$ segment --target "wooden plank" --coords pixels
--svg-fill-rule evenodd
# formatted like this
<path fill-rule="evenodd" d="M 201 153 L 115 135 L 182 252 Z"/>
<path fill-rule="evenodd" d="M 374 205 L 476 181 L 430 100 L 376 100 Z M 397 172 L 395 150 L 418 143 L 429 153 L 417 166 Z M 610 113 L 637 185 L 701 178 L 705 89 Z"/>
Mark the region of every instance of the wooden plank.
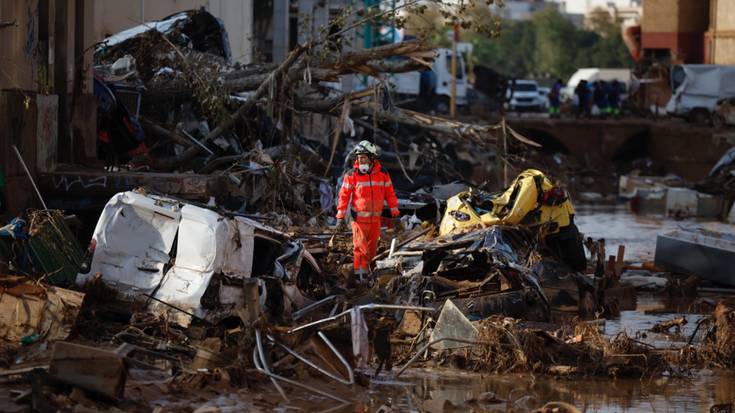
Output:
<path fill-rule="evenodd" d="M 126 379 L 125 365 L 122 358 L 115 352 L 67 342 L 57 342 L 54 346 L 52 358 L 49 369 L 49 375 L 54 379 L 112 398 L 122 398 Z"/>
<path fill-rule="evenodd" d="M 621 274 L 625 265 L 624 261 L 625 251 L 625 246 L 623 245 L 619 245 L 618 250 L 618 252 L 616 258 L 615 269 L 615 273 L 616 277 L 620 277 Z"/>

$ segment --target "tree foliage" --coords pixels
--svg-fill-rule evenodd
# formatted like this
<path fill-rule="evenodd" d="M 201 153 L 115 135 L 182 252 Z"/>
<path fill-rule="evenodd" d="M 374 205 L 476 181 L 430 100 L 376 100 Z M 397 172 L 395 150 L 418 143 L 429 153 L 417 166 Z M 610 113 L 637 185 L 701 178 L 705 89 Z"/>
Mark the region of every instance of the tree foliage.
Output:
<path fill-rule="evenodd" d="M 477 64 L 492 68 L 499 72 L 512 77 L 535 77 L 568 78 L 578 67 L 596 67 L 619 68 L 630 67 L 632 62 L 622 38 L 620 22 L 614 21 L 605 10 L 597 10 L 591 13 L 588 22 L 589 29 L 579 29 L 568 19 L 553 9 L 547 9 L 536 14 L 531 20 L 511 22 L 503 22 L 502 33 L 496 38 L 479 35 L 471 37 L 474 44 L 474 57 Z"/>

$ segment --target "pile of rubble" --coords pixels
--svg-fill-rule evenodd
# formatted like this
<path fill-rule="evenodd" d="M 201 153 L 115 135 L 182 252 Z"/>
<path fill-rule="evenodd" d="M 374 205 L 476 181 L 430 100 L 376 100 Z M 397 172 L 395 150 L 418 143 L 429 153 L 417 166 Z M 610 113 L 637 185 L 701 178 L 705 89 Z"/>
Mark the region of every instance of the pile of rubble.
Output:
<path fill-rule="evenodd" d="M 387 74 L 429 69 L 436 53 L 430 47 L 416 40 L 346 52 L 329 46 L 329 37 L 297 46 L 281 64 L 255 64 L 245 66 L 232 62 L 226 34 L 217 19 L 204 10 L 181 12 L 160 21 L 144 24 L 109 37 L 98 44 L 94 54 L 94 88 L 98 103 L 98 157 L 108 169 L 128 168 L 132 170 L 205 174 L 225 177 L 226 186 L 213 195 L 217 204 L 246 213 L 277 211 L 300 226 L 330 205 L 323 205 L 345 166 L 354 143 L 367 138 L 386 149 L 381 156 L 382 165 L 392 173 L 397 187 L 411 192 L 454 180 L 495 181 L 494 164 L 486 162 L 495 155 L 493 144 L 503 129 L 498 125 L 467 124 L 400 108 L 393 103 L 393 93 L 383 79 Z M 370 81 L 353 92 L 343 92 L 336 85 L 342 75 L 365 75 Z"/>
<path fill-rule="evenodd" d="M 430 222 L 391 235 L 394 239 L 375 260 L 375 283 L 358 284 L 343 267 L 350 262 L 346 234 L 300 233 L 297 238 L 237 213 L 138 190 L 114 195 L 99 218 L 85 261 L 61 260 L 54 265 L 80 273 L 63 289 L 64 278 L 52 278 L 38 258 L 42 247 L 30 248 L 31 263 L 23 267 L 22 245 L 41 245 L 49 239 L 80 253 L 59 211 L 32 211 L 30 228 L 14 224 L 3 229 L 7 268 L 2 283 L 3 326 L 12 326 L 3 335 L 1 380 L 18 391 L 8 410 L 29 404 L 38 412 L 72 408 L 87 411 L 149 411 L 155 407 L 170 411 L 203 411 L 229 404 L 237 409 L 270 410 L 279 405 L 277 398 L 310 406 L 308 400 L 331 400 L 339 406 L 355 402 L 355 390 L 380 375 L 399 376 L 414 366 L 449 367 L 487 373 L 526 372 L 556 376 L 653 377 L 664 374 L 680 377 L 699 367 L 732 367 L 735 362 L 732 334 L 735 329 L 735 310 L 721 302 L 710 316 L 702 319 L 686 347 L 660 349 L 622 332 L 610 338 L 600 334 L 600 316 L 615 317 L 630 290 L 617 284 L 622 266 L 604 261 L 604 241 L 588 245 L 597 250 L 587 274 L 560 276 L 564 266 L 540 250 L 535 237 L 523 227 L 497 226 L 441 235 Z M 662 331 L 683 323 L 675 320 L 658 328 Z M 592 275 L 602 266 L 601 276 Z"/>

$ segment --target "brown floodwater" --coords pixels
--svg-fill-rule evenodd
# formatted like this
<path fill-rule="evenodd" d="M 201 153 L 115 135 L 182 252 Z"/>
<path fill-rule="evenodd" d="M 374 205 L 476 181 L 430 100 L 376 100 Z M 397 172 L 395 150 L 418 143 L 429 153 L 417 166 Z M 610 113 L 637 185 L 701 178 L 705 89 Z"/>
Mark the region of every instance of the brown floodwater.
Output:
<path fill-rule="evenodd" d="M 528 374 L 486 375 L 447 369 L 412 369 L 398 380 L 392 380 L 390 375 L 381 375 L 381 380 L 375 380 L 361 405 L 369 411 L 374 411 L 384 404 L 391 404 L 395 411 L 417 412 L 426 411 L 442 411 L 443 400 L 448 400 L 458 412 L 529 411 L 551 401 L 563 401 L 574 405 L 583 412 L 709 412 L 710 407 L 716 404 L 735 403 L 735 371 L 715 370 L 695 370 L 688 378 L 658 377 L 643 379 L 575 379 L 533 376 Z M 702 315 L 689 313 L 689 302 L 664 300 L 652 295 L 639 295 L 636 311 L 623 311 L 618 319 L 607 320 L 603 330 L 605 335 L 610 336 L 623 332 L 644 342 L 663 348 L 675 348 L 685 346 Z M 678 334 L 657 334 L 649 331 L 656 323 L 682 315 L 689 321 Z M 493 404 L 481 403 L 478 400 L 489 399 L 490 393 L 503 402 Z"/>
<path fill-rule="evenodd" d="M 440 411 L 433 406 L 441 406 L 446 399 L 456 407 L 455 411 L 480 412 L 503 411 L 527 411 L 540 406 L 549 401 L 562 401 L 572 404 L 583 412 L 708 412 L 713 404 L 732 403 L 735 399 L 735 372 L 700 371 L 690 379 L 659 378 L 642 380 L 622 379 L 596 379 L 570 380 L 518 375 L 487 376 L 453 371 L 415 370 L 401 382 L 374 383 L 369 393 L 368 410 L 373 411 L 383 404 L 391 403 L 396 411 Z M 493 404 L 467 401 L 489 399 L 488 392 L 504 402 Z"/>
<path fill-rule="evenodd" d="M 575 222 L 581 233 L 594 239 L 605 238 L 608 255 L 617 253 L 618 245 L 625 245 L 625 255 L 626 261 L 653 261 L 657 235 L 683 227 L 698 226 L 713 231 L 727 233 L 735 233 L 735 225 L 709 220 L 703 220 L 691 218 L 679 220 L 656 215 L 639 215 L 631 213 L 625 205 L 581 205 L 576 208 Z"/>
<path fill-rule="evenodd" d="M 523 412 L 530 411 L 552 401 L 560 401 L 572 404 L 584 412 L 709 412 L 712 405 L 735 403 L 735 371 L 719 370 L 694 370 L 685 378 L 663 376 L 644 379 L 596 378 L 575 379 L 521 374 L 489 375 L 442 368 L 413 368 L 396 379 L 392 373 L 383 373 L 372 381 L 368 389 L 358 386 L 348 389 L 329 383 L 326 388 L 358 403 L 341 407 L 335 402 L 314 398 L 295 400 L 291 407 L 311 411 L 374 412 L 385 406 L 391 406 L 393 412 L 502 412 L 506 411 Z M 650 295 L 639 295 L 636 311 L 623 311 L 618 319 L 606 320 L 603 331 L 606 336 L 613 336 L 623 331 L 641 341 L 663 348 L 675 348 L 685 346 L 702 315 L 689 313 L 691 301 L 670 300 Z M 658 334 L 649 331 L 656 323 L 683 315 L 688 321 L 679 334 Z M 283 412 L 291 409 L 284 406 Z M 495 403 L 486 402 L 495 399 Z"/>

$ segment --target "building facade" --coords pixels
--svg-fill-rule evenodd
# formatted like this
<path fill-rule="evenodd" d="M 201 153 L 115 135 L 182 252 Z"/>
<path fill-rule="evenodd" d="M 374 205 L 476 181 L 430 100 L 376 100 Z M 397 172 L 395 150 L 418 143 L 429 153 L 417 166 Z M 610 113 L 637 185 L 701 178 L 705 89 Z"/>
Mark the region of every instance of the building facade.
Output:
<path fill-rule="evenodd" d="M 731 0 L 710 0 L 709 28 L 705 34 L 705 47 L 704 51 L 706 63 L 714 64 L 735 65 L 735 1 Z"/>
<path fill-rule="evenodd" d="M 663 61 L 669 61 L 677 63 L 703 63 L 705 56 L 705 41 L 704 34 L 709 29 L 710 4 L 709 0 L 644 0 L 643 5 L 643 14 L 641 24 L 641 46 L 645 57 Z"/>

